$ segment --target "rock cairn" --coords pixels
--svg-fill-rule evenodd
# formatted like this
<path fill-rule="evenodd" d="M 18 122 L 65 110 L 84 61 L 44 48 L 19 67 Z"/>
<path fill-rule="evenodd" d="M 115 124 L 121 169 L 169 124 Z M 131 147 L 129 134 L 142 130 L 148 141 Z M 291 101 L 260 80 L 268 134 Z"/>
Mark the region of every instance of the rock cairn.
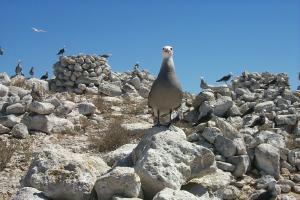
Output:
<path fill-rule="evenodd" d="M 67 56 L 69 57 L 62 56 L 58 62 L 54 64 L 54 70 L 55 78 L 50 86 L 52 90 L 59 92 L 67 91 L 79 94 L 85 93 L 92 94 L 103 94 L 109 96 L 119 96 L 123 94 L 128 93 L 145 98 L 147 97 L 154 78 L 149 72 L 135 68 L 131 71 L 123 73 L 113 72 L 107 61 L 107 59 L 99 56 L 91 55 L 79 55 L 75 56 Z"/>
<path fill-rule="evenodd" d="M 108 64 L 106 59 L 102 57 L 94 55 L 79 55 L 75 56 L 61 56 L 58 62 L 53 65 L 55 77 L 54 84 L 55 90 L 60 91 L 73 91 L 77 93 L 83 93 L 87 87 L 95 87 L 99 86 L 100 82 L 108 78 L 111 72 L 110 67 Z"/>

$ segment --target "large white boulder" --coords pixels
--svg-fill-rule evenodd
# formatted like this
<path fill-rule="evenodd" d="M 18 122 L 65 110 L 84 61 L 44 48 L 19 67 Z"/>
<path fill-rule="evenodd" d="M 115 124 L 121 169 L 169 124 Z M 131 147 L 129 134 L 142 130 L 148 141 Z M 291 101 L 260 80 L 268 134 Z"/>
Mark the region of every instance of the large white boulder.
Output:
<path fill-rule="evenodd" d="M 142 197 L 141 184 L 141 182 L 139 176 L 135 173 L 133 168 L 125 167 L 116 167 L 111 171 L 106 174 L 105 174 L 98 178 L 95 184 L 94 188 L 97 194 L 98 200 L 109 200 L 115 195 L 121 195 L 122 197 L 133 198 L 138 197 Z"/>
<path fill-rule="evenodd" d="M 279 149 L 269 144 L 264 143 L 259 145 L 258 145 L 255 150 L 255 158 L 257 166 L 260 170 L 262 170 L 266 173 L 275 177 L 275 178 L 279 178 L 280 172 L 280 156 Z"/>
<path fill-rule="evenodd" d="M 8 94 L 9 90 L 9 88 L 7 86 L 0 84 L 0 97 L 4 97 Z"/>
<path fill-rule="evenodd" d="M 43 80 L 35 78 L 31 78 L 27 80 L 26 81 L 26 85 L 30 88 L 34 87 L 33 86 L 34 84 L 36 88 L 44 91 L 49 91 L 49 85 L 48 81 Z"/>
<path fill-rule="evenodd" d="M 54 105 L 50 103 L 44 102 L 32 101 L 34 102 L 31 102 L 28 108 L 30 112 L 33 112 L 38 114 L 45 115 L 50 114 L 54 112 L 55 107 Z"/>
<path fill-rule="evenodd" d="M 48 197 L 52 199 L 77 200 L 84 200 L 89 199 L 93 187 L 98 175 L 104 174 L 109 168 L 103 160 L 99 157 L 91 156 L 83 154 L 79 154 L 70 152 L 58 145 L 47 144 L 41 152 L 35 155 L 27 173 L 21 182 L 23 186 L 33 187 L 43 192 Z"/>
<path fill-rule="evenodd" d="M 12 200 L 48 200 L 48 198 L 40 191 L 34 188 L 30 187 L 24 187 L 20 189 L 19 189 L 17 193 L 12 197 Z"/>
<path fill-rule="evenodd" d="M 183 190 L 176 190 L 168 188 L 165 188 L 154 196 L 153 200 L 178 200 L 176 199 L 185 200 L 204 200 L 207 198 L 196 197 L 198 196 L 193 195 L 193 194 Z"/>
<path fill-rule="evenodd" d="M 58 117 L 53 114 L 49 115 L 28 115 L 24 116 L 22 121 L 28 128 L 28 130 L 32 130 L 39 131 L 49 134 L 54 133 L 69 133 L 73 131 L 74 131 L 74 126 L 72 122 L 71 122 L 67 119 Z"/>
<path fill-rule="evenodd" d="M 215 161 L 214 154 L 207 148 L 194 144 L 187 141 L 185 133 L 180 129 L 175 127 L 171 127 L 172 131 L 165 127 L 154 127 L 147 132 L 133 152 L 133 160 L 136 173 L 140 176 L 144 193 L 147 198 L 151 198 L 158 192 L 166 187 L 174 189 L 180 189 L 181 186 L 189 180 L 195 177 L 201 176 L 209 171 L 215 171 Z"/>

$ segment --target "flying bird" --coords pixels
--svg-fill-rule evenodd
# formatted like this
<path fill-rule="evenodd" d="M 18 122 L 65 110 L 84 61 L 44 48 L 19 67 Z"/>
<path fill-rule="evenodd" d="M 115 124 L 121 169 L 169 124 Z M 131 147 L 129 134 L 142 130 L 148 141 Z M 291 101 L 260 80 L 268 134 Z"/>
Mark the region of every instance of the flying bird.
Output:
<path fill-rule="evenodd" d="M 4 50 L 0 45 L 0 55 L 3 55 L 4 54 Z"/>
<path fill-rule="evenodd" d="M 60 49 L 58 53 L 56 54 L 58 55 L 62 55 L 62 57 L 65 52 L 65 45 L 64 48 Z"/>
<path fill-rule="evenodd" d="M 48 71 L 45 71 L 47 72 L 43 75 L 42 75 L 40 79 L 43 80 L 47 80 L 48 78 Z"/>
<path fill-rule="evenodd" d="M 34 75 L 34 67 L 31 67 L 29 73 L 32 78 Z"/>
<path fill-rule="evenodd" d="M 40 29 L 38 29 L 34 27 L 32 27 L 32 30 L 35 32 L 40 32 L 38 33 L 43 32 L 47 32 L 47 31 Z"/>
<path fill-rule="evenodd" d="M 176 77 L 175 68 L 173 58 L 173 48 L 170 46 L 165 46 L 162 50 L 162 54 L 163 60 L 161 66 L 160 71 L 156 79 L 153 83 L 148 97 L 148 105 L 158 117 L 156 126 L 160 126 L 160 117 L 161 115 L 169 113 L 170 117 L 169 125 L 171 125 L 171 115 L 173 110 L 180 107 L 183 96 L 182 88 L 179 82 Z"/>
<path fill-rule="evenodd" d="M 227 81 L 231 79 L 233 75 L 233 74 L 231 71 L 229 74 L 224 76 L 220 79 L 215 82 L 225 82 L 227 85 Z"/>
<path fill-rule="evenodd" d="M 22 72 L 22 70 L 21 61 L 19 60 L 16 67 L 15 68 L 15 74 L 18 75 L 24 75 Z"/>
<path fill-rule="evenodd" d="M 113 55 L 111 53 L 107 53 L 105 54 L 100 55 L 100 57 L 107 59 L 111 56 Z"/>

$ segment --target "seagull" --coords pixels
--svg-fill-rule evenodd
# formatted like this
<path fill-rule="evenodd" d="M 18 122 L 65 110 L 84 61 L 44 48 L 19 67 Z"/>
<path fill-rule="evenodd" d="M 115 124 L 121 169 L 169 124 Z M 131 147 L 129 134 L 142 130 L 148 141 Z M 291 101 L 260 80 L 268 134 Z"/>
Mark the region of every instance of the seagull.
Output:
<path fill-rule="evenodd" d="M 0 45 L 0 55 L 3 55 L 4 54 L 4 50 Z"/>
<path fill-rule="evenodd" d="M 207 83 L 204 81 L 204 77 L 200 77 L 201 81 L 200 84 L 200 88 L 204 89 L 208 89 L 209 88 Z"/>
<path fill-rule="evenodd" d="M 108 59 L 106 58 L 108 58 L 113 55 L 111 53 L 107 53 L 105 54 L 100 55 L 100 57 Z"/>
<path fill-rule="evenodd" d="M 255 119 L 251 125 L 248 127 L 253 128 L 256 126 L 261 126 L 265 124 L 266 120 L 265 114 L 266 110 L 263 110 L 259 117 Z"/>
<path fill-rule="evenodd" d="M 47 80 L 48 78 L 48 71 L 45 71 L 47 72 L 43 75 L 42 75 L 40 79 L 43 80 Z"/>
<path fill-rule="evenodd" d="M 220 79 L 215 82 L 225 82 L 227 85 L 227 81 L 230 80 L 233 74 L 231 71 L 228 75 L 224 76 Z"/>
<path fill-rule="evenodd" d="M 56 54 L 58 55 L 62 55 L 62 57 L 65 52 L 65 45 L 64 48 L 60 49 L 58 53 Z"/>
<path fill-rule="evenodd" d="M 16 75 L 23 75 L 22 70 L 21 61 L 19 60 L 16 67 L 15 66 L 15 71 Z"/>
<path fill-rule="evenodd" d="M 31 67 L 29 73 L 32 78 L 34 75 L 34 67 Z"/>
<path fill-rule="evenodd" d="M 183 96 L 182 88 L 179 82 L 176 77 L 175 68 L 173 58 L 173 48 L 170 46 L 163 46 L 162 52 L 163 60 L 161 66 L 160 71 L 156 79 L 153 83 L 150 90 L 148 98 L 148 106 L 153 109 L 154 114 L 156 114 L 158 118 L 156 126 L 160 126 L 160 116 L 169 113 L 170 119 L 168 126 L 170 126 L 172 121 L 171 116 L 173 110 L 180 107 Z"/>
<path fill-rule="evenodd" d="M 40 29 L 38 29 L 34 27 L 32 27 L 32 30 L 35 32 L 47 32 L 47 31 Z"/>

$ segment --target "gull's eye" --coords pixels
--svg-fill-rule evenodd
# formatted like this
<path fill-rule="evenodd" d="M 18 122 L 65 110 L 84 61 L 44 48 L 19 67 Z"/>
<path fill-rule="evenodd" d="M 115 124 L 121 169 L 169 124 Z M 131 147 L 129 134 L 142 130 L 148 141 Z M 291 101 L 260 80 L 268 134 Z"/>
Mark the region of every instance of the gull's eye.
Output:
<path fill-rule="evenodd" d="M 164 50 L 165 50 L 165 48 L 161 49 Z"/>
<path fill-rule="evenodd" d="M 170 50 L 173 50 L 173 48 L 170 48 Z"/>

